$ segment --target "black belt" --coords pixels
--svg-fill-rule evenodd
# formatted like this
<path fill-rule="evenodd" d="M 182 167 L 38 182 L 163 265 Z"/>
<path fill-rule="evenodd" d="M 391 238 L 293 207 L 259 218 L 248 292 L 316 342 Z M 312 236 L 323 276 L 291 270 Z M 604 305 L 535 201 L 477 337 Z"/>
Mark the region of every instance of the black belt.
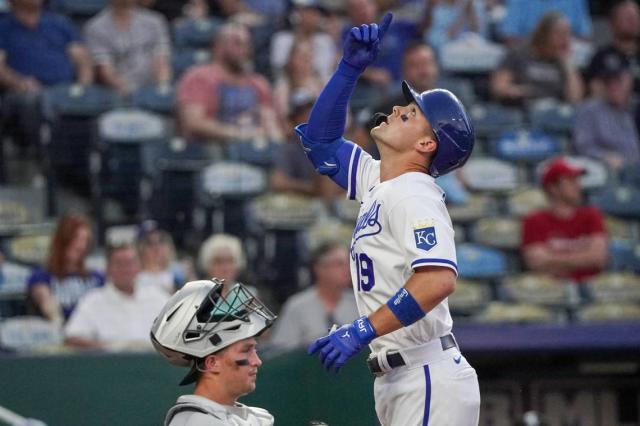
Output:
<path fill-rule="evenodd" d="M 392 369 L 406 365 L 405 361 L 399 352 L 386 353 L 387 363 Z M 443 351 L 457 346 L 454 338 L 452 334 L 449 334 L 444 336 L 440 337 L 441 346 Z M 379 365 L 378 357 L 368 358 L 367 363 L 369 368 L 371 372 L 375 374 L 382 373 L 383 371 Z"/>

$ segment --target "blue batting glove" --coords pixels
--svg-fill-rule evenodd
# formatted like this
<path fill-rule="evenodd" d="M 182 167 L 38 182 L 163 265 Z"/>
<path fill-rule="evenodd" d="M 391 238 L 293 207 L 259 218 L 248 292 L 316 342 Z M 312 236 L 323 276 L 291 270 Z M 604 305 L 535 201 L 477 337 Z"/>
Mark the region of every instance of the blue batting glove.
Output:
<path fill-rule="evenodd" d="M 308 349 L 308 354 L 312 355 L 320 350 L 320 358 L 325 370 L 338 372 L 346 362 L 360 351 L 363 347 L 367 345 L 376 337 L 376 333 L 368 318 L 364 316 L 351 323 L 343 326 L 333 331 L 328 335 L 316 340 Z"/>
<path fill-rule="evenodd" d="M 359 27 L 353 27 L 348 34 L 345 40 L 343 48 L 343 60 L 349 64 L 361 70 L 363 70 L 376 60 L 380 48 L 380 44 L 392 20 L 393 16 L 391 12 L 385 14 L 380 25 L 375 23 L 369 24 L 364 24 Z"/>

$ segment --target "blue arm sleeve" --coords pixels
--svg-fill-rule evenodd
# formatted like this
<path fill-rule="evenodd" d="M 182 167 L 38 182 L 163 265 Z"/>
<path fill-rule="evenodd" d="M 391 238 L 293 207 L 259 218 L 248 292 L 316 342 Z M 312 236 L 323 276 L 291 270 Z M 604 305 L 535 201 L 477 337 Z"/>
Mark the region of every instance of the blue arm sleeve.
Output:
<path fill-rule="evenodd" d="M 343 136 L 346 121 L 348 104 L 359 76 L 362 71 L 342 60 L 341 60 L 336 71 L 323 90 L 316 101 L 310 115 L 308 126 L 306 130 L 306 137 L 312 141 L 321 143 L 332 142 Z"/>
<path fill-rule="evenodd" d="M 310 115 L 308 123 L 297 126 L 295 130 L 299 136 L 304 150 L 318 173 L 329 176 L 340 186 L 345 190 L 348 186 L 349 164 L 356 145 L 343 139 L 343 135 L 346 121 L 348 104 L 358 78 L 362 71 L 342 60 L 334 74 L 316 101 Z"/>

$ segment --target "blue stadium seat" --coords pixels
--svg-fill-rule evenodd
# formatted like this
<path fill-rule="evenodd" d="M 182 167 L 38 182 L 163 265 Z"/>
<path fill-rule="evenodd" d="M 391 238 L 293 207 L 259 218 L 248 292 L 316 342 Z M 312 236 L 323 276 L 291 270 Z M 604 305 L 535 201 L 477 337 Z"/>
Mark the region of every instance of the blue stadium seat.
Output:
<path fill-rule="evenodd" d="M 199 183 L 198 177 L 203 169 L 210 164 L 210 160 L 204 148 L 201 144 L 186 143 L 182 138 L 174 138 L 168 143 L 159 144 L 155 153 L 151 169 L 152 185 L 152 193 L 146 210 L 152 213 L 152 217 L 159 222 L 161 228 L 170 232 L 177 246 L 189 245 L 192 249 L 197 250 L 193 243 L 199 241 L 194 216 L 196 208 L 196 196 Z"/>
<path fill-rule="evenodd" d="M 640 272 L 640 244 L 634 241 L 616 240 L 611 240 L 609 244 L 609 260 L 608 269 L 614 271 L 633 271 Z"/>
<path fill-rule="evenodd" d="M 494 279 L 505 275 L 507 271 L 507 258 L 501 251 L 477 244 L 467 243 L 458 246 L 457 253 L 458 268 L 460 277 L 470 279 Z"/>
<path fill-rule="evenodd" d="M 203 49 L 181 48 L 183 49 L 175 49 L 172 54 L 171 59 L 171 65 L 175 79 L 177 80 L 187 69 L 195 65 L 200 65 L 209 62 L 211 58 L 211 50 Z"/>
<path fill-rule="evenodd" d="M 83 17 L 87 18 L 96 14 L 106 7 L 108 2 L 107 0 L 51 0 L 50 5 L 51 9 L 59 13 L 72 17 Z"/>
<path fill-rule="evenodd" d="M 195 20 L 190 19 L 179 22 L 174 26 L 173 32 L 173 36 L 176 49 L 185 48 L 210 48 L 215 35 L 221 24 L 219 20 L 215 18 Z"/>
<path fill-rule="evenodd" d="M 176 91 L 174 86 L 159 86 L 145 86 L 136 91 L 132 96 L 131 102 L 134 107 L 147 110 L 164 115 L 169 115 L 173 114 L 176 100 Z"/>
<path fill-rule="evenodd" d="M 492 144 L 494 155 L 506 161 L 517 161 L 522 162 L 535 163 L 558 154 L 561 152 L 561 146 L 558 140 L 550 135 L 540 131 L 535 131 L 520 130 L 516 131 L 510 131 L 502 133 Z"/>
<path fill-rule="evenodd" d="M 489 104 L 477 104 L 472 106 L 469 110 L 477 137 L 484 138 L 489 138 L 497 136 L 507 130 L 515 130 L 521 128 L 524 124 L 524 114 L 518 109 L 504 107 L 497 104 L 487 103 Z"/>
<path fill-rule="evenodd" d="M 279 151 L 278 145 L 269 141 L 264 140 L 262 141 L 254 141 L 234 142 L 227 145 L 226 150 L 226 156 L 230 161 L 237 162 L 246 163 L 266 168 L 271 167 L 275 158 Z"/>
<path fill-rule="evenodd" d="M 627 184 L 636 188 L 640 189 L 640 164 L 632 164 L 624 167 L 621 173 L 621 179 L 623 183 Z"/>
<path fill-rule="evenodd" d="M 64 186 L 72 189 L 85 196 L 89 196 L 91 192 L 90 181 L 90 156 L 95 148 L 95 118 L 100 114 L 115 107 L 119 102 L 119 98 L 115 92 L 98 86 L 60 85 L 45 90 L 42 99 L 43 114 L 50 127 L 50 141 L 44 141 L 48 155 L 45 167 L 47 175 L 50 195 L 59 186 Z"/>
<path fill-rule="evenodd" d="M 567 136 L 572 133 L 575 110 L 571 105 L 551 100 L 546 99 L 535 103 L 528 109 L 528 117 L 533 129 Z"/>
<path fill-rule="evenodd" d="M 637 219 L 640 215 L 640 189 L 629 186 L 621 185 L 617 185 L 605 188 L 592 196 L 591 201 L 602 210 L 606 213 L 618 217 L 630 219 Z"/>

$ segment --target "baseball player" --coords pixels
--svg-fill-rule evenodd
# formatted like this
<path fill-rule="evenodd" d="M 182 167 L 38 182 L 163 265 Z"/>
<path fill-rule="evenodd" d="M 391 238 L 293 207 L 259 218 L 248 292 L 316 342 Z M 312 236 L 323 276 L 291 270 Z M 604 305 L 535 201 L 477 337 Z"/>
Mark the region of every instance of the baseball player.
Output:
<path fill-rule="evenodd" d="M 223 298 L 222 293 L 223 283 L 215 278 L 210 281 L 194 281 L 188 283 L 171 297 L 155 320 L 151 330 L 151 340 L 156 350 L 174 365 L 191 367 L 190 371 L 180 384 L 184 385 L 196 382 L 194 394 L 179 397 L 177 403 L 168 412 L 165 419 L 165 426 L 216 426 L 226 425 L 247 426 L 269 426 L 274 424 L 274 417 L 264 409 L 246 406 L 237 402 L 238 398 L 255 390 L 257 371 L 262 363 L 256 352 L 256 337 L 271 325 L 276 318 L 262 302 L 251 294 L 243 284 L 235 284 Z"/>
<path fill-rule="evenodd" d="M 367 344 L 373 350 L 368 363 L 376 378 L 374 388 L 377 415 L 382 425 L 478 425 L 480 397 L 476 373 L 461 353 L 451 332 L 452 324 L 446 297 L 454 291 L 457 273 L 453 228 L 444 201 L 444 194 L 433 179 L 462 166 L 471 154 L 474 142 L 473 129 L 463 106 L 451 92 L 438 89 L 417 93 L 404 81 L 402 88 L 408 105 L 394 107 L 390 115 L 378 114 L 371 133 L 382 158 L 378 162 L 357 146 L 343 138 L 347 106 L 357 79 L 374 59 L 393 16 L 388 12 L 380 25 L 374 23 L 352 28 L 345 40 L 342 59 L 314 106 L 308 122 L 295 128 L 308 157 L 318 172 L 327 175 L 346 190 L 349 198 L 358 200 L 361 205 L 350 248 L 352 283 L 361 317 L 350 324 L 332 330 L 309 347 L 309 354 L 318 353 L 324 368 L 337 371 Z"/>

